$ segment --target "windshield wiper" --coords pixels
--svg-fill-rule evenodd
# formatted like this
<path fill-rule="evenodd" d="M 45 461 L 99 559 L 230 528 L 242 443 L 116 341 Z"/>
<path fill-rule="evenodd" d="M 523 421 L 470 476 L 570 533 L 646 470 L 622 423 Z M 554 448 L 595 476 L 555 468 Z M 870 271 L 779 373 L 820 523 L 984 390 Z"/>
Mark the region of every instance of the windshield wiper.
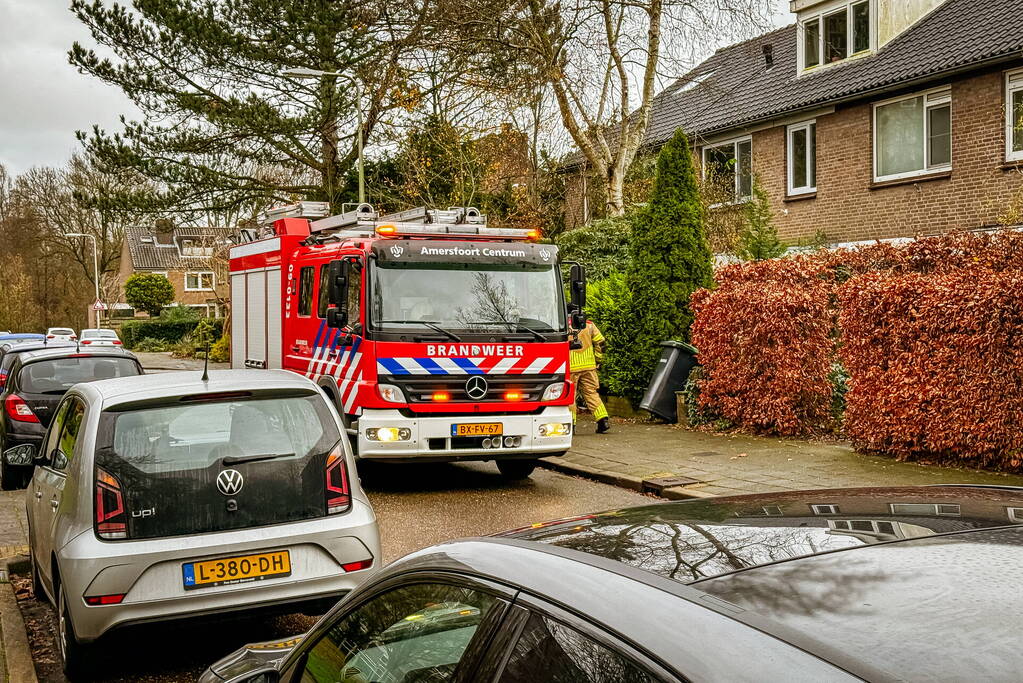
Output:
<path fill-rule="evenodd" d="M 296 453 L 270 453 L 268 454 L 259 454 L 230 456 L 226 456 L 221 460 L 225 464 L 236 464 L 268 460 L 286 457 L 292 457 Z"/>
<path fill-rule="evenodd" d="M 377 322 L 382 324 L 395 323 L 420 324 L 425 326 L 444 335 L 448 338 L 456 342 L 462 342 L 461 338 L 455 334 L 429 321 L 417 320 L 382 320 Z"/>
<path fill-rule="evenodd" d="M 513 329 L 509 329 L 510 332 L 528 332 L 539 341 L 544 342 L 548 341 L 544 336 L 534 329 L 527 326 L 510 322 L 494 321 L 477 321 L 475 322 L 468 323 L 469 326 L 476 325 L 503 325 Z"/>

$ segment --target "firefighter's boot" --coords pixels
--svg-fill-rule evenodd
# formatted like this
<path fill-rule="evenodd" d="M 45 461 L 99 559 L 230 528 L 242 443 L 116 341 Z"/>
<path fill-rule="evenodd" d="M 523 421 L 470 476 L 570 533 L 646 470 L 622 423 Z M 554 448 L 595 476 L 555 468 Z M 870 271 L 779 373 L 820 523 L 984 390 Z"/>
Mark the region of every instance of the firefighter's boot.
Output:
<path fill-rule="evenodd" d="M 610 430 L 610 426 L 609 417 L 603 417 L 597 421 L 596 433 L 601 434 L 606 433 Z"/>

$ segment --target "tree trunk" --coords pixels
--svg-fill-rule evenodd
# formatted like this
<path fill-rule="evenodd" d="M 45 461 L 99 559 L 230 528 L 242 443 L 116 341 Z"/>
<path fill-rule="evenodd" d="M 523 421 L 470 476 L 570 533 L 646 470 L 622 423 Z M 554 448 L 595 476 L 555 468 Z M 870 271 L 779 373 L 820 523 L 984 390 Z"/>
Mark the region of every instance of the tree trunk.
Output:
<path fill-rule="evenodd" d="M 609 171 L 606 180 L 606 205 L 605 209 L 607 217 L 618 217 L 623 216 L 625 212 L 624 191 L 624 172 L 616 167 L 612 167 Z"/>

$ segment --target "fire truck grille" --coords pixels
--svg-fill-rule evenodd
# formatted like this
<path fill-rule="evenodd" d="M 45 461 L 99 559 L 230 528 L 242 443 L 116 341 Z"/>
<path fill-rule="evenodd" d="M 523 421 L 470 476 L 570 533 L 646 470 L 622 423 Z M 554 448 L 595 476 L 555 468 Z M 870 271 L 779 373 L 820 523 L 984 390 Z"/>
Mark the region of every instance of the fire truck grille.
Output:
<path fill-rule="evenodd" d="M 446 395 L 446 400 L 452 402 L 487 403 L 514 401 L 539 401 L 547 387 L 553 383 L 565 381 L 562 375 L 474 375 L 470 376 L 460 375 L 458 376 L 380 376 L 377 381 L 399 387 L 409 403 L 429 403 L 436 402 L 438 393 Z M 486 383 L 486 394 L 478 398 L 479 387 L 475 387 L 476 396 L 470 395 L 467 384 L 472 377 L 482 377 Z"/>

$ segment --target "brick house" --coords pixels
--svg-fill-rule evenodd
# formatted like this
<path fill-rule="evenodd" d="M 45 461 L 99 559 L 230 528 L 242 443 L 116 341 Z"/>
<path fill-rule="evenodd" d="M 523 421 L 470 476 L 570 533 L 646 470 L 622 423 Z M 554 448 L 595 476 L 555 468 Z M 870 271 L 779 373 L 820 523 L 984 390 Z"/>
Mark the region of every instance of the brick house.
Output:
<path fill-rule="evenodd" d="M 226 247 L 233 243 L 234 230 L 230 228 L 202 227 L 135 227 L 126 228 L 118 274 L 119 292 L 123 298 L 124 284 L 133 273 L 160 273 L 170 279 L 175 291 L 174 303 L 199 309 L 204 316 L 220 316 L 229 298 L 229 283 L 227 277 L 227 263 L 224 257 Z M 127 304 L 116 304 L 114 308 L 127 308 Z"/>
<path fill-rule="evenodd" d="M 1008 207 L 1023 203 L 1023 3 L 1019 0 L 790 0 L 798 22 L 749 41 L 721 49 L 656 97 L 644 145 L 654 150 L 681 128 L 688 134 L 704 178 L 709 172 L 734 184 L 733 202 L 749 198 L 754 176 L 767 193 L 780 238 L 790 243 L 806 243 L 823 234 L 831 244 L 942 233 L 954 229 L 982 230 L 1004 222 Z M 584 173 L 571 177 L 566 216 L 569 226 L 589 219 Z"/>

